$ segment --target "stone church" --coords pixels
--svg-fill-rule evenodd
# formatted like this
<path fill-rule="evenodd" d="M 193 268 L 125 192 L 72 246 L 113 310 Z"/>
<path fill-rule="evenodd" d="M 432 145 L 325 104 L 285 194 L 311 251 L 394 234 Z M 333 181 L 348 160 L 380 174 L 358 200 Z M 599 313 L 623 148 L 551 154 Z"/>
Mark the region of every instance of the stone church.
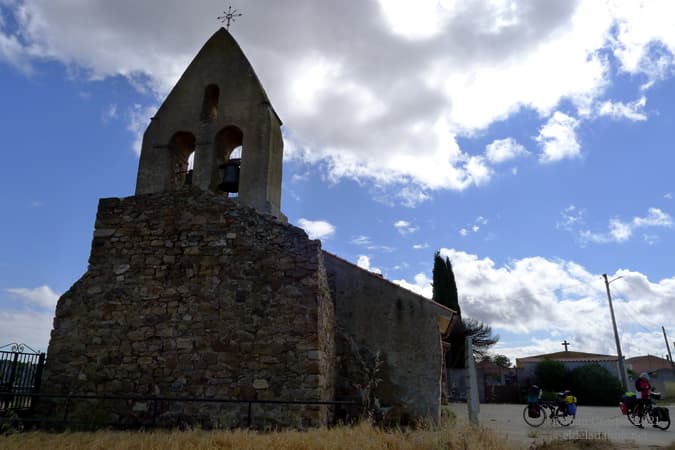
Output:
<path fill-rule="evenodd" d="M 43 383 L 44 393 L 58 394 L 310 402 L 340 400 L 361 402 L 369 371 L 382 379 L 372 393 L 382 407 L 394 407 L 413 418 L 439 419 L 442 372 L 442 336 L 453 326 L 454 312 L 325 251 L 301 229 L 289 224 L 281 209 L 283 139 L 280 120 L 246 56 L 231 35 L 222 27 L 203 46 L 150 122 L 143 139 L 135 195 L 127 198 L 104 198 L 99 202 L 87 272 L 58 300 Z M 108 399 L 70 402 L 70 417 L 140 424 L 151 416 L 161 424 L 172 425 L 180 418 L 209 426 L 238 427 L 247 415 L 246 404 L 185 401 L 152 402 Z M 336 405 L 253 404 L 254 426 L 316 426 L 330 423 L 347 413 Z M 43 414 L 59 416 L 64 408 L 63 400 L 43 401 Z M 187 164 L 193 154 L 193 169 Z"/>

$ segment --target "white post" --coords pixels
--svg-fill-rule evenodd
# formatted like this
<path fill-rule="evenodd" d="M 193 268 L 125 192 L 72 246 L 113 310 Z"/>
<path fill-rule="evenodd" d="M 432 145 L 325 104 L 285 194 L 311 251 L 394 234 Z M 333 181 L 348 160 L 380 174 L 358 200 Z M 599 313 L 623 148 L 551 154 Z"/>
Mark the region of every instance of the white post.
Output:
<path fill-rule="evenodd" d="M 469 420 L 472 425 L 479 425 L 479 401 L 478 384 L 474 356 L 473 358 L 472 341 L 472 337 L 466 337 L 466 357 L 467 379 L 467 404 Z"/>

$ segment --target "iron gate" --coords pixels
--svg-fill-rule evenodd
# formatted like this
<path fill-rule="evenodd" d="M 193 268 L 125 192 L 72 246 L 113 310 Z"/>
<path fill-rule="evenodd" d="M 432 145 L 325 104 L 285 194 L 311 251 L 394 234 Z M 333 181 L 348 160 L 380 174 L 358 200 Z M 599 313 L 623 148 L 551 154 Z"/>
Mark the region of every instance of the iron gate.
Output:
<path fill-rule="evenodd" d="M 10 410 L 21 410 L 30 409 L 34 404 L 31 395 L 39 392 L 42 372 L 45 360 L 45 354 L 35 351 L 25 344 L 13 343 L 0 347 L 0 413 L 6 412 Z"/>

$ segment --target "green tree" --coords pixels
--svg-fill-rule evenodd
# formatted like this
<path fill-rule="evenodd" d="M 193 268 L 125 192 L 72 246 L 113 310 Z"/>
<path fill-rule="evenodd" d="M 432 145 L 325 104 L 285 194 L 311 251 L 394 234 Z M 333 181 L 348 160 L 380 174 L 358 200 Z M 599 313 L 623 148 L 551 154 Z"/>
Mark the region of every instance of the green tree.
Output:
<path fill-rule="evenodd" d="M 500 367 L 505 368 L 509 368 L 511 367 L 511 363 L 510 359 L 506 356 L 501 354 L 496 354 L 492 359 L 495 364 Z"/>
<path fill-rule="evenodd" d="M 457 286 L 451 262 L 448 257 L 442 258 L 439 250 L 434 253 L 433 279 L 432 286 L 433 300 L 455 311 L 459 318 L 448 339 L 450 350 L 446 358 L 447 366 L 453 368 L 465 368 L 466 352 L 465 343 L 468 336 L 473 337 L 473 353 L 475 358 L 479 360 L 487 354 L 488 349 L 498 341 L 499 337 L 493 335 L 491 327 L 479 321 L 470 319 L 462 320 Z"/>
<path fill-rule="evenodd" d="M 561 362 L 556 360 L 546 359 L 536 366 L 535 370 L 535 374 L 538 385 L 544 390 L 553 391 L 560 391 L 566 389 L 567 384 L 567 371 L 565 365 Z"/>
<path fill-rule="evenodd" d="M 452 264 L 447 256 L 444 260 L 440 254 L 440 251 L 436 251 L 434 255 L 434 263 L 432 275 L 433 279 L 432 287 L 433 291 L 432 296 L 433 300 L 455 311 L 461 316 L 458 293 Z"/>
<path fill-rule="evenodd" d="M 472 319 L 464 319 L 462 322 L 462 338 L 464 339 L 468 336 L 472 337 L 473 354 L 476 359 L 480 360 L 486 355 L 490 347 L 497 343 L 499 339 L 499 335 L 493 335 L 491 326 L 479 321 Z"/>
<path fill-rule="evenodd" d="M 621 385 L 618 379 L 609 372 L 606 368 L 596 364 L 589 364 L 577 368 L 572 371 L 570 375 L 571 381 L 571 388 L 573 395 L 577 396 L 579 403 L 586 405 L 601 405 L 612 406 L 616 405 L 623 392 Z"/>

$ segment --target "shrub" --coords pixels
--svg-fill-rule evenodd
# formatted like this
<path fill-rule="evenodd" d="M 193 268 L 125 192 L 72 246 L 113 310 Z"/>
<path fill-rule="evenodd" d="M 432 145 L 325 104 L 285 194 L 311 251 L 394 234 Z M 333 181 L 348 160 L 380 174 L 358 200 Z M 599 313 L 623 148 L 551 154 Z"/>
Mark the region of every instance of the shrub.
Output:
<path fill-rule="evenodd" d="M 547 359 L 537 365 L 535 372 L 536 377 L 539 387 L 545 391 L 559 391 L 563 389 L 567 386 L 567 371 L 563 362 Z"/>
<path fill-rule="evenodd" d="M 613 406 L 617 405 L 623 391 L 619 380 L 614 376 L 605 368 L 597 364 L 589 364 L 572 370 L 571 373 L 571 386 L 573 395 L 577 396 L 580 404 L 589 405 L 594 405 Z"/>

